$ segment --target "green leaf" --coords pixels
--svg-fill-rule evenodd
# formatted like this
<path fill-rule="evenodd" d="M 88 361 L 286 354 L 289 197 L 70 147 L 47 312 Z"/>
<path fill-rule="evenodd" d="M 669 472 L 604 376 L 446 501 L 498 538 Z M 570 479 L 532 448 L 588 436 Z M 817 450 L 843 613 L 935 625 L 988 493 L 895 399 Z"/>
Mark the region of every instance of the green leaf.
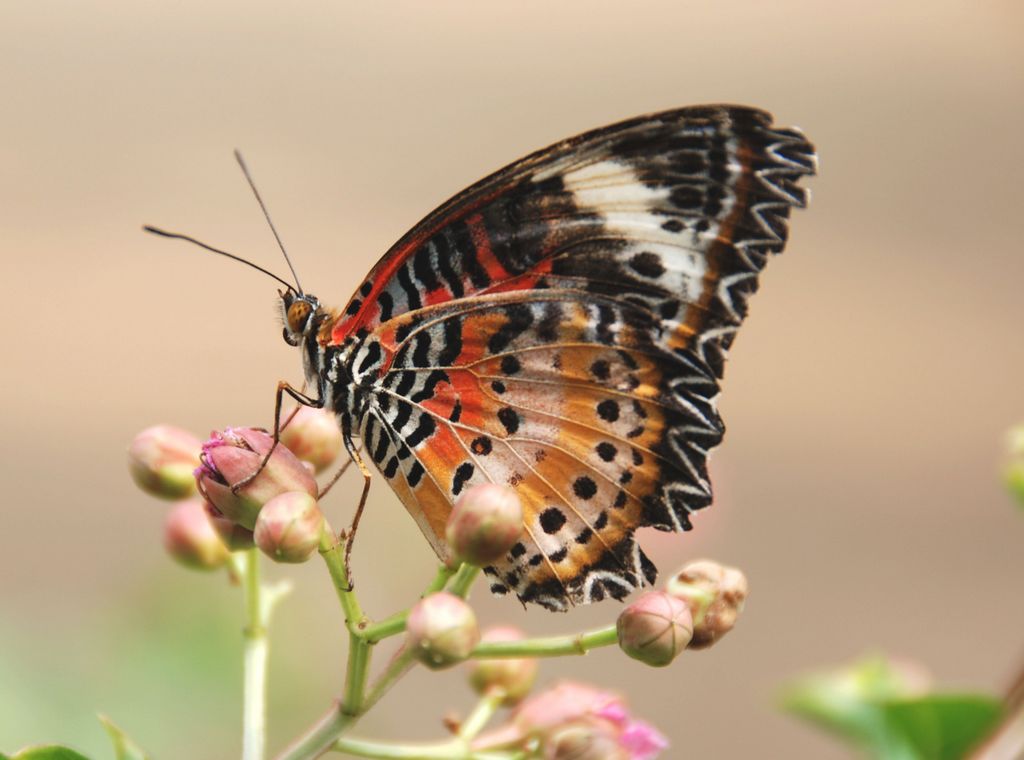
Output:
<path fill-rule="evenodd" d="M 110 737 L 115 751 L 115 760 L 149 760 L 149 756 L 119 727 L 109 718 L 100 713 L 97 717 Z"/>
<path fill-rule="evenodd" d="M 908 689 L 906 682 L 882 657 L 871 657 L 841 671 L 807 677 L 796 682 L 784 693 L 783 708 L 827 730 L 840 735 L 854 743 L 870 747 L 886 746 L 888 733 L 884 714 L 877 707 L 878 701 L 906 696 Z"/>
<path fill-rule="evenodd" d="M 881 658 L 870 658 L 842 671 L 805 678 L 791 686 L 784 696 L 784 707 L 791 712 L 839 736 L 884 760 L 959 760 L 994 728 L 1002 713 L 1001 703 L 993 697 L 964 694 L 915 695 L 908 679 Z"/>
<path fill-rule="evenodd" d="M 932 760 L 958 760 L 966 755 L 969 750 L 981 742 L 996 726 L 1002 715 L 1002 704 L 998 699 L 984 695 L 962 694 L 935 694 L 921 697 L 886 701 L 879 707 L 884 711 L 889 732 L 914 752 L 912 756 Z"/>
<path fill-rule="evenodd" d="M 87 757 L 69 748 L 55 745 L 46 745 L 26 748 L 17 753 L 11 760 L 90 760 Z"/>

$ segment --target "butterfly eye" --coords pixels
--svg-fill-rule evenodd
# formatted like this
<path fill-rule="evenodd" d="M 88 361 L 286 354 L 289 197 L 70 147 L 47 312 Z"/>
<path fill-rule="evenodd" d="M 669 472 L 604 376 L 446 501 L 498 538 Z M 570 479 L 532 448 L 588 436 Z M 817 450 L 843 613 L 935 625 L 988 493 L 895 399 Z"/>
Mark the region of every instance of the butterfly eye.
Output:
<path fill-rule="evenodd" d="M 308 302 L 301 300 L 297 300 L 288 308 L 287 315 L 288 328 L 294 333 L 301 333 L 312 308 Z"/>

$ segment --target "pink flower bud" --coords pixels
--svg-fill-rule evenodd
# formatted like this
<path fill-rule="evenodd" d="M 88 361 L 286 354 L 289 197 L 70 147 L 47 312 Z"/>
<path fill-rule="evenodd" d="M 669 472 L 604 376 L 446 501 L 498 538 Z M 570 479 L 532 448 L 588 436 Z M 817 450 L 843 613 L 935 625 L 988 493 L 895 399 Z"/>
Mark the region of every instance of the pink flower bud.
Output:
<path fill-rule="evenodd" d="M 688 603 L 663 591 L 648 591 L 623 610 L 617 621 L 618 645 L 628 656 L 655 667 L 667 666 L 687 647 L 693 634 L 693 621 Z"/>
<path fill-rule="evenodd" d="M 523 515 L 521 503 L 514 489 L 507 486 L 492 484 L 480 484 L 471 487 L 458 497 L 448 518 L 446 537 L 456 557 L 474 566 L 485 566 L 503 557 L 520 538 L 523 527 Z"/>
<path fill-rule="evenodd" d="M 410 610 L 407 620 L 408 643 L 416 658 L 431 669 L 443 669 L 466 659 L 481 638 L 475 615 L 472 610 L 461 598 L 446 592 L 438 592 L 423 598 Z"/>
<path fill-rule="evenodd" d="M 130 474 L 137 485 L 149 494 L 165 499 L 183 499 L 195 492 L 195 482 L 192 473 L 199 463 L 201 442 L 189 432 L 169 425 L 157 425 L 144 430 L 133 439 L 128 449 L 128 462 Z"/>
<path fill-rule="evenodd" d="M 254 529 L 258 513 L 265 503 L 277 495 L 293 491 L 303 491 L 315 498 L 317 494 L 317 484 L 309 470 L 283 445 L 278 444 L 266 465 L 253 480 L 233 493 L 231 488 L 258 471 L 266 455 L 272 449 L 273 439 L 268 433 L 250 428 L 228 428 L 221 432 L 213 432 L 210 439 L 202 445 L 201 464 L 195 473 L 200 490 L 225 517 L 250 530 Z"/>
<path fill-rule="evenodd" d="M 504 705 L 514 705 L 528 694 L 535 681 L 538 668 L 536 658 L 496 658 L 475 660 L 470 667 L 469 679 L 471 686 L 481 695 L 498 690 L 502 695 Z M 489 628 L 482 636 L 483 642 L 505 642 L 522 640 L 525 636 L 519 629 L 507 626 Z"/>
<path fill-rule="evenodd" d="M 576 682 L 562 682 L 527 698 L 515 709 L 508 723 L 478 737 L 475 746 L 486 746 L 500 743 L 506 746 L 526 747 L 539 740 L 542 756 L 550 760 L 621 760 L 654 760 L 668 745 L 667 740 L 651 725 L 630 715 L 623 700 L 616 694 Z"/>
<path fill-rule="evenodd" d="M 254 547 L 253 532 L 238 525 L 225 517 L 208 501 L 204 501 L 204 506 L 212 525 L 229 550 L 233 552 L 245 550 Z"/>
<path fill-rule="evenodd" d="M 168 552 L 179 562 L 194 569 L 211 570 L 222 566 L 228 560 L 229 552 L 212 525 L 202 499 L 194 498 L 176 504 L 167 515 L 164 528 L 164 545 Z"/>
<path fill-rule="evenodd" d="M 285 493 L 274 497 L 264 505 L 257 518 L 254 534 L 255 544 L 267 555 L 278 562 L 295 563 L 305 562 L 317 549 L 325 521 L 316 500 L 304 491 Z"/>
<path fill-rule="evenodd" d="M 699 649 L 709 647 L 734 627 L 748 593 L 748 584 L 745 576 L 740 570 L 709 560 L 699 560 L 687 564 L 669 582 L 666 589 L 669 594 L 688 603 L 694 622 L 693 637 L 688 648 Z"/>
<path fill-rule="evenodd" d="M 334 462 L 342 449 L 343 443 L 341 431 L 335 416 L 326 410 L 303 406 L 299 408 L 287 426 L 281 432 L 279 440 L 302 461 L 310 463 L 318 473 Z M 288 419 L 287 415 L 282 419 Z"/>

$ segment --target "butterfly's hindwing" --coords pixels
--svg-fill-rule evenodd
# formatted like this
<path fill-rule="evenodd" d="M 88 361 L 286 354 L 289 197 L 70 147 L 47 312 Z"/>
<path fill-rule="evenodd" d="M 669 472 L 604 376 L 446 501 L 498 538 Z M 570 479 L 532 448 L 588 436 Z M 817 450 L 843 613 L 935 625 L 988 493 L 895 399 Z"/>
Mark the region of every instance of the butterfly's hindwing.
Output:
<path fill-rule="evenodd" d="M 806 203 L 796 180 L 814 171 L 813 150 L 798 131 L 773 128 L 766 113 L 738 107 L 698 107 L 638 119 L 569 140 L 525 159 L 474 186 L 424 220 L 380 261 L 333 327 L 331 338 L 353 390 L 334 390 L 334 409 L 343 415 L 441 557 L 448 558 L 443 529 L 452 502 L 467 486 L 484 481 L 515 486 L 526 511 L 523 538 L 502 561 L 487 569 L 493 588 L 555 609 L 608 596 L 620 598 L 654 578 L 654 568 L 635 544 L 632 534 L 643 525 L 671 531 L 690 529 L 690 515 L 712 500 L 705 459 L 724 431 L 714 403 L 723 362 L 767 256 L 783 249 L 789 208 Z"/>

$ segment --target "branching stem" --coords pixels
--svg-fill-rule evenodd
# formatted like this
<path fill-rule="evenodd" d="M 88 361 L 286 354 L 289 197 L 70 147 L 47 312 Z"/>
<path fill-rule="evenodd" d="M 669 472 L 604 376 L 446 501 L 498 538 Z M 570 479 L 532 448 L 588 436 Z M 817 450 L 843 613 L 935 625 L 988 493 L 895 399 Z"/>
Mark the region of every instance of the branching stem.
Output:
<path fill-rule="evenodd" d="M 571 655 L 583 655 L 593 649 L 617 643 L 616 626 L 612 625 L 583 633 L 560 636 L 533 638 L 511 641 L 480 642 L 469 656 L 476 658 L 553 657 Z"/>

